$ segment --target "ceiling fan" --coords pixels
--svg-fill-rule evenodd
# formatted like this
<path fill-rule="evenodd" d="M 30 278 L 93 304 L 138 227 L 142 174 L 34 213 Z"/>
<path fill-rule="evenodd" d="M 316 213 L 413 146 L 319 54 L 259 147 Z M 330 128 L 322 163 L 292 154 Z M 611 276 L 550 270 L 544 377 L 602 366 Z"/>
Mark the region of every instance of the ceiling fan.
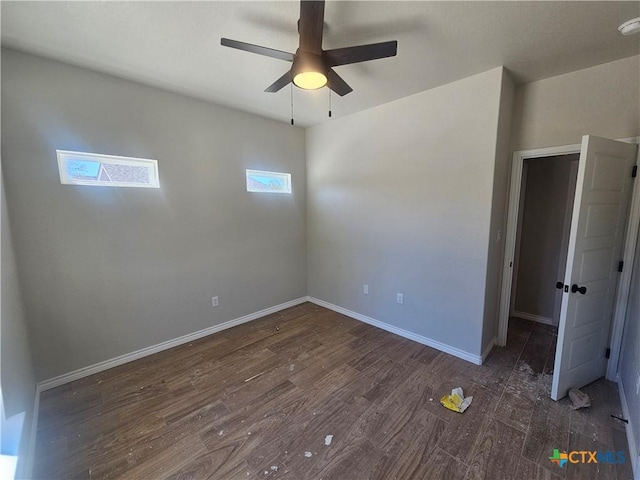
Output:
<path fill-rule="evenodd" d="M 342 97 L 354 90 L 333 70 L 333 67 L 395 56 L 397 52 L 397 41 L 393 41 L 327 50 L 322 50 L 322 45 L 324 21 L 324 0 L 315 1 L 301 0 L 300 5 L 300 17 L 298 21 L 299 46 L 295 54 L 225 38 L 221 38 L 221 45 L 241 50 L 287 61 L 292 63 L 292 68 L 267 88 L 265 92 L 276 92 L 291 83 L 303 89 L 316 89 L 326 86 Z"/>

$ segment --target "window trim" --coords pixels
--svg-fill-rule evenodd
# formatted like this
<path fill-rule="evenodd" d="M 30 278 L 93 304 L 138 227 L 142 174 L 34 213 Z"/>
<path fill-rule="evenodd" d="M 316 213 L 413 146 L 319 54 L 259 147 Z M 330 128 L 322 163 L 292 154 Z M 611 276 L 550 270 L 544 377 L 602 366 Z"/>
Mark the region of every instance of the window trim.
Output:
<path fill-rule="evenodd" d="M 245 177 L 246 191 L 249 193 L 265 193 L 288 194 L 292 194 L 292 189 L 291 174 L 284 172 L 277 172 L 258 170 L 250 169 L 246 169 L 245 173 Z M 285 183 L 285 190 L 250 190 L 249 186 L 247 182 L 250 174 L 258 174 L 256 175 L 264 174 L 271 175 L 279 177 L 283 179 Z"/>
<path fill-rule="evenodd" d="M 157 160 L 141 158 L 73 151 L 61 150 L 56 150 L 59 172 L 61 184 L 115 187 L 154 188 L 160 188 L 159 179 L 158 163 Z M 108 182 L 96 180 L 79 180 L 71 178 L 67 175 L 66 162 L 69 156 L 82 157 L 88 160 L 94 159 L 98 161 L 112 164 L 130 166 L 133 164 L 144 164 L 139 166 L 147 166 L 149 171 L 149 184 L 116 181 Z"/>

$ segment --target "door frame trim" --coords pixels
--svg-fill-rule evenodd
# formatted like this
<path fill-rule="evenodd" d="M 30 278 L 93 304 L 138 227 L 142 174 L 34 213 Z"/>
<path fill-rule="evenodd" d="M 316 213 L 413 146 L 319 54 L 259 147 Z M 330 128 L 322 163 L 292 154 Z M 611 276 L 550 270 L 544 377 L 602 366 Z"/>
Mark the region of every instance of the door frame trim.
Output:
<path fill-rule="evenodd" d="M 507 334 L 513 276 L 513 266 L 515 262 L 515 253 L 518 218 L 520 207 L 520 202 L 524 162 L 527 159 L 580 153 L 581 144 L 570 145 L 515 151 L 512 158 L 511 179 L 508 208 L 503 265 L 502 283 L 501 288 L 497 342 L 498 346 L 506 346 Z"/>
<path fill-rule="evenodd" d="M 582 144 L 566 145 L 515 151 L 512 157 L 511 182 L 509 192 L 508 208 L 500 299 L 497 345 L 506 346 L 508 322 L 510 307 L 517 228 L 524 161 L 529 158 L 537 158 L 580 153 Z M 614 309 L 612 324 L 612 332 L 610 344 L 611 355 L 608 361 L 606 378 L 615 382 L 620 352 L 622 337 L 631 283 L 631 278 L 634 262 L 635 250 L 640 224 L 640 188 L 635 188 L 637 181 L 632 186 L 632 196 L 627 223 L 623 254 L 623 261 L 628 268 L 624 269 L 619 280 Z M 630 138 L 614 139 L 622 142 L 640 144 L 640 136 Z M 637 154 L 636 164 L 640 164 L 640 148 Z"/>

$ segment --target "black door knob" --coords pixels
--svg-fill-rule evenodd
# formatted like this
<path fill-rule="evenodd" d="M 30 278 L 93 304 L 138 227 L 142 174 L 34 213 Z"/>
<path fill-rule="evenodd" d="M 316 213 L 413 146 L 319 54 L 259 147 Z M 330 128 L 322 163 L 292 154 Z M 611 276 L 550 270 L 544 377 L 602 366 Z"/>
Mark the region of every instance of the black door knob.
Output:
<path fill-rule="evenodd" d="M 563 282 L 558 281 L 556 284 L 556 288 L 558 289 L 562 289 L 564 285 Z"/>
<path fill-rule="evenodd" d="M 579 293 L 585 295 L 587 290 L 585 286 L 580 287 L 579 288 L 577 284 L 573 284 L 571 288 L 571 292 L 574 293 L 578 292 Z"/>

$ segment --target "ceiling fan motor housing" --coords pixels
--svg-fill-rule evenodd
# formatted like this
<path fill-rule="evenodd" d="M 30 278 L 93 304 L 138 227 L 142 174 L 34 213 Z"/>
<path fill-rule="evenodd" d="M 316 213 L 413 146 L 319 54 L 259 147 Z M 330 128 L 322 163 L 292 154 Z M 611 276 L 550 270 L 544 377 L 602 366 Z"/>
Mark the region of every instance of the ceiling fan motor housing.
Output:
<path fill-rule="evenodd" d="M 324 0 L 300 0 L 300 16 L 298 21 L 299 47 L 295 55 L 291 53 L 225 38 L 221 38 L 221 45 L 275 58 L 292 63 L 292 68 L 286 72 L 266 89 L 265 92 L 274 93 L 279 91 L 288 84 L 292 82 L 299 88 L 310 90 L 318 89 L 326 86 L 342 97 L 354 90 L 335 72 L 334 67 L 395 56 L 397 52 L 397 41 L 392 41 L 326 50 L 322 50 L 322 44 L 324 24 Z"/>
<path fill-rule="evenodd" d="M 328 68 L 321 56 L 310 52 L 302 51 L 298 48 L 291 70 L 291 77 L 295 85 L 301 88 L 309 89 L 320 88 L 326 85 L 328 72 Z M 302 78 L 306 75 L 314 75 L 317 87 L 313 83 L 310 87 L 308 83 L 305 84 Z"/>

